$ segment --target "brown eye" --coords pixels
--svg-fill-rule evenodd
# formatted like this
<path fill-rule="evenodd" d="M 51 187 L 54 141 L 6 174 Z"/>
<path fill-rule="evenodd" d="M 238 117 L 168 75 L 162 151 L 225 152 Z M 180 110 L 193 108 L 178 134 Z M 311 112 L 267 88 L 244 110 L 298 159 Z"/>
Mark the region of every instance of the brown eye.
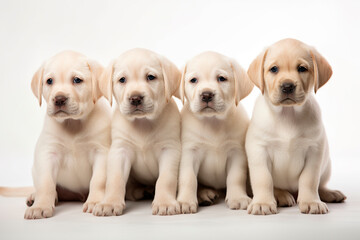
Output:
<path fill-rule="evenodd" d="M 156 77 L 152 75 L 148 75 L 147 78 L 147 80 L 151 81 L 155 79 L 156 79 Z"/>
<path fill-rule="evenodd" d="M 307 68 L 303 66 L 299 66 L 298 69 L 298 70 L 299 73 L 306 72 L 309 70 Z"/>
<path fill-rule="evenodd" d="M 53 81 L 52 78 L 48 78 L 50 79 L 47 79 L 46 83 L 49 85 L 52 85 Z"/>

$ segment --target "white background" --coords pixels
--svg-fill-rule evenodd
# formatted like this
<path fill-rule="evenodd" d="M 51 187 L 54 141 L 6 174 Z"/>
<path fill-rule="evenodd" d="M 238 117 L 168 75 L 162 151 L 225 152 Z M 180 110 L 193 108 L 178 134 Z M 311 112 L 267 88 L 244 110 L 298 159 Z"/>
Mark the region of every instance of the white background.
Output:
<path fill-rule="evenodd" d="M 360 51 L 360 1 L 275 1 L 177 1 L 167 0 L 138 1 L 19 1 L 0 1 L 0 175 L 0 185 L 13 186 L 32 185 L 31 174 L 34 147 L 41 130 L 46 106 L 40 108 L 30 89 L 31 78 L 43 61 L 60 51 L 70 49 L 81 52 L 105 65 L 126 50 L 137 47 L 148 48 L 169 58 L 180 68 L 192 57 L 203 51 L 210 50 L 217 51 L 234 58 L 245 68 L 267 46 L 283 38 L 295 38 L 316 47 L 332 66 L 334 74 L 328 83 L 318 92 L 316 97 L 320 104 L 329 140 L 333 166 L 333 176 L 330 184 L 345 191 L 348 196 L 358 191 L 359 173 L 360 162 L 358 158 L 360 151 L 358 137 L 360 133 L 359 93 L 360 85 L 359 61 Z M 256 97 L 261 93 L 255 87 L 250 96 L 242 101 L 250 116 Z M 357 198 L 357 210 L 360 203 Z"/>

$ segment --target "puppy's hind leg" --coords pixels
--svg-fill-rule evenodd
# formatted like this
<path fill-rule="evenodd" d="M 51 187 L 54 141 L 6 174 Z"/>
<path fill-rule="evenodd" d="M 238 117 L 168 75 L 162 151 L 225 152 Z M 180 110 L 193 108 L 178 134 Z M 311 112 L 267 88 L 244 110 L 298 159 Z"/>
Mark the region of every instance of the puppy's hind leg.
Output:
<path fill-rule="evenodd" d="M 200 206 L 208 206 L 213 205 L 218 198 L 219 196 L 219 192 L 214 189 L 207 187 L 204 186 L 199 184 L 198 187 L 198 192 L 197 194 L 198 198 L 198 202 Z"/>
<path fill-rule="evenodd" d="M 328 189 L 325 185 L 327 182 L 330 176 L 331 168 L 330 161 L 329 164 L 326 170 L 322 176 L 320 181 L 319 192 L 320 199 L 325 202 L 332 203 L 340 203 L 345 201 L 346 200 L 346 196 L 340 191 L 336 190 L 332 190 Z"/>
<path fill-rule="evenodd" d="M 280 207 L 290 207 L 295 205 L 296 203 L 296 202 L 293 195 L 289 192 L 285 190 L 274 188 L 274 195 L 277 202 L 277 205 Z"/>

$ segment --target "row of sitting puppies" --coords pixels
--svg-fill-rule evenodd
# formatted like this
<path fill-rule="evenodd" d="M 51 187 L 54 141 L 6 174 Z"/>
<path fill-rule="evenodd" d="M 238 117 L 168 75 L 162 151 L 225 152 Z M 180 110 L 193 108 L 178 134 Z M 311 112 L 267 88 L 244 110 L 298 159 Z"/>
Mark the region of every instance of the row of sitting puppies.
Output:
<path fill-rule="evenodd" d="M 343 202 L 346 197 L 340 192 L 327 189 L 326 184 L 330 175 L 330 162 L 328 146 L 319 108 L 311 92 L 316 91 L 328 81 L 332 73 L 330 65 L 315 49 L 293 39 L 284 39 L 269 47 L 254 60 L 246 73 L 235 60 L 214 52 L 202 53 L 189 61 L 181 74 L 175 65 L 165 58 L 147 50 L 135 49 L 124 53 L 106 68 L 80 54 L 72 52 L 63 52 L 46 61 L 35 74 L 32 81 L 32 89 L 40 104 L 43 96 L 47 103 L 47 112 L 43 130 L 36 146 L 33 173 L 35 191 L 27 200 L 29 207 L 24 215 L 26 219 L 52 217 L 57 200 L 84 200 L 83 211 L 99 216 L 121 215 L 125 207 L 125 199 L 136 200 L 153 196 L 152 213 L 162 215 L 197 212 L 198 204 L 209 205 L 226 189 L 225 200 L 230 209 L 247 209 L 250 214 L 272 214 L 277 212 L 277 206 L 294 206 L 296 196 L 301 212 L 319 214 L 329 212 L 324 202 Z M 254 82 L 263 94 L 257 99 L 251 123 L 239 101 L 251 92 Z M 178 92 L 184 104 L 181 114 L 171 96 Z M 117 104 L 111 120 L 111 109 L 102 95 L 112 104 L 113 95 Z M 253 195 L 247 185 L 248 167 Z"/>

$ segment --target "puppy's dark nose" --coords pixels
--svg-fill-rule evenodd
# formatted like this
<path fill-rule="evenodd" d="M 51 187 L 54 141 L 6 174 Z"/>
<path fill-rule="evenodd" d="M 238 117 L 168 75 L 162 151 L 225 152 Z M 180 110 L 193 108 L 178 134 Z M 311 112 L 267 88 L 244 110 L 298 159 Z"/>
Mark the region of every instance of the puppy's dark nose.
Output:
<path fill-rule="evenodd" d="M 212 101 L 214 96 L 215 95 L 211 92 L 203 92 L 201 95 L 201 97 L 202 101 L 207 103 Z"/>
<path fill-rule="evenodd" d="M 132 96 L 129 98 L 131 105 L 137 106 L 142 104 L 142 103 L 144 96 L 139 95 L 135 95 L 133 96 Z"/>
<path fill-rule="evenodd" d="M 296 86 L 292 83 L 288 82 L 286 82 L 282 84 L 281 87 L 281 91 L 286 94 L 292 94 L 295 90 Z"/>
<path fill-rule="evenodd" d="M 60 95 L 62 96 L 56 96 L 54 100 L 56 106 L 60 107 L 65 105 L 68 98 L 64 96 Z"/>

